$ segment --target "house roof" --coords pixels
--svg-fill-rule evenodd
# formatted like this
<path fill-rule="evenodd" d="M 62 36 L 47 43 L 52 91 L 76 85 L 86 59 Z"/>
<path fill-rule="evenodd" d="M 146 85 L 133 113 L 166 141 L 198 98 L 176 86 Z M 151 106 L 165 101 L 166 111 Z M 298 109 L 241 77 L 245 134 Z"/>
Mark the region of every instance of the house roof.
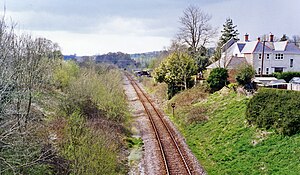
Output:
<path fill-rule="evenodd" d="M 295 77 L 291 79 L 289 83 L 296 84 L 300 84 L 300 77 Z"/>
<path fill-rule="evenodd" d="M 285 49 L 285 52 L 290 53 L 295 53 L 300 54 L 300 48 L 295 45 L 294 43 L 290 43 L 288 42 Z"/>
<path fill-rule="evenodd" d="M 274 47 L 272 43 L 266 42 L 265 45 L 264 52 L 266 53 L 270 53 L 272 52 Z M 263 44 L 262 42 L 258 42 L 253 52 L 254 53 L 262 53 L 263 49 Z"/>
<path fill-rule="evenodd" d="M 207 67 L 207 69 L 211 69 L 219 67 L 230 69 L 234 69 L 238 67 L 238 66 L 242 64 L 246 64 L 247 62 L 245 58 L 246 57 L 240 57 L 233 56 L 229 57 L 223 57 L 219 60 L 213 63 Z"/>
<path fill-rule="evenodd" d="M 222 45 L 222 51 L 224 52 L 228 49 L 235 43 L 236 43 L 237 40 L 232 37 L 232 38 L 228 40 L 225 44 Z"/>
<path fill-rule="evenodd" d="M 238 48 L 240 52 L 242 51 L 246 44 L 247 43 L 237 43 Z"/>
<path fill-rule="evenodd" d="M 286 49 L 286 47 L 288 42 L 286 41 L 282 41 L 284 42 L 276 42 L 272 43 L 274 44 L 274 50 L 277 51 L 285 51 Z"/>
<path fill-rule="evenodd" d="M 259 85 L 267 86 L 271 84 L 271 82 L 276 83 L 284 83 L 282 82 L 276 78 L 274 77 L 255 77 L 253 80 L 253 82 L 255 82 L 259 84 L 257 85 L 261 84 Z"/>
<path fill-rule="evenodd" d="M 287 84 L 285 80 L 283 79 L 279 79 L 277 80 L 272 80 L 271 83 L 270 81 L 268 85 L 278 85 Z"/>
<path fill-rule="evenodd" d="M 282 52 L 296 54 L 300 54 L 300 49 L 293 43 L 287 41 L 271 42 L 267 41 L 269 42 L 265 42 L 265 46 L 264 51 L 265 53 L 278 52 Z M 252 42 L 237 43 L 238 45 L 238 47 L 242 54 L 253 53 L 261 53 L 263 49 L 263 42 L 255 41 L 250 41 Z"/>
<path fill-rule="evenodd" d="M 258 43 L 258 41 L 253 41 L 249 42 L 245 42 L 245 45 L 241 52 L 242 53 L 253 53 Z"/>
<path fill-rule="evenodd" d="M 279 80 L 277 78 L 273 77 L 255 77 L 254 80 L 254 82 L 266 81 L 270 81 Z"/>

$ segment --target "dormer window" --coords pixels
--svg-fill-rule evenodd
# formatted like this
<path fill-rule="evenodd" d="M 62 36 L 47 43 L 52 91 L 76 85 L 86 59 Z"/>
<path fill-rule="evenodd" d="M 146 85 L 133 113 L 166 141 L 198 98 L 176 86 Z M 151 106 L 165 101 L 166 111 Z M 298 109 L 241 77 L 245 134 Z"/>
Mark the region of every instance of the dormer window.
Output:
<path fill-rule="evenodd" d="M 284 56 L 283 54 L 279 53 L 277 54 L 275 54 L 275 59 L 278 60 L 283 60 Z"/>

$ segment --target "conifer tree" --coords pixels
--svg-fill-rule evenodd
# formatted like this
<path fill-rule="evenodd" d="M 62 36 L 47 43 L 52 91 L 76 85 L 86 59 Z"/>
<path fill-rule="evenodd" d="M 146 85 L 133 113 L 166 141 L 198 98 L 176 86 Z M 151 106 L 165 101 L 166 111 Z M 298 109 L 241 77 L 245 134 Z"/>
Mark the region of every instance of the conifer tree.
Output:
<path fill-rule="evenodd" d="M 283 34 L 283 35 L 280 40 L 281 41 L 287 41 L 289 39 L 286 34 Z"/>
<path fill-rule="evenodd" d="M 238 33 L 239 35 L 237 28 L 236 30 L 237 25 L 234 25 L 232 20 L 231 18 L 227 18 L 225 24 L 223 24 L 223 30 L 221 32 L 222 34 L 219 41 L 220 45 L 223 45 L 224 44 L 232 38 L 235 38 L 233 39 L 238 40 Z"/>
<path fill-rule="evenodd" d="M 232 38 L 235 38 L 233 39 L 238 40 L 238 36 L 239 34 L 237 28 L 236 30 L 237 25 L 234 25 L 232 20 L 231 18 L 227 18 L 225 24 L 223 24 L 223 30 L 221 32 L 222 34 L 220 38 L 216 49 L 214 54 L 211 58 L 212 61 L 216 61 L 220 59 L 221 58 L 221 54 L 222 50 L 221 47 L 228 41 Z"/>

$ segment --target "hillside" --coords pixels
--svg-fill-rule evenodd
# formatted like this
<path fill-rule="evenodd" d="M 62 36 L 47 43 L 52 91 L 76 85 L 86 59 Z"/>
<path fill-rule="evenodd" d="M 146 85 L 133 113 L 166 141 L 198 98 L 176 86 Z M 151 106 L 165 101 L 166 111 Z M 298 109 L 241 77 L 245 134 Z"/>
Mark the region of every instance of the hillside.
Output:
<path fill-rule="evenodd" d="M 176 103 L 175 116 L 171 117 L 173 121 L 184 135 L 189 146 L 201 164 L 209 174 L 294 174 L 300 172 L 299 160 L 300 154 L 299 148 L 300 144 L 300 134 L 289 137 L 282 136 L 271 131 L 260 130 L 253 126 L 249 126 L 245 118 L 246 106 L 249 100 L 246 96 L 240 96 L 233 92 L 226 90 L 221 93 L 218 92 L 211 95 L 206 94 L 203 89 L 197 87 L 181 93 L 175 96 L 172 100 L 168 102 L 168 107 L 172 103 Z M 172 116 L 170 106 L 166 111 Z"/>
<path fill-rule="evenodd" d="M 101 55 L 97 55 L 95 58 L 95 62 L 98 63 L 114 64 L 118 66 L 120 68 L 126 68 L 132 66 L 136 66 L 136 61 L 135 61 L 132 59 L 131 59 L 130 55 L 125 53 L 119 52 L 113 53 L 112 52 L 105 54 Z"/>

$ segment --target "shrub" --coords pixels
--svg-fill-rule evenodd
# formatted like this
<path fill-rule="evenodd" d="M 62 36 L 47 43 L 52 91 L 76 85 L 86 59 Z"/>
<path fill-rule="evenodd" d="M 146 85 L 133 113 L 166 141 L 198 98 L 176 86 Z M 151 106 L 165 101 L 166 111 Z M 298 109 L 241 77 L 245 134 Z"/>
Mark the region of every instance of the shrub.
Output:
<path fill-rule="evenodd" d="M 300 77 L 300 72 L 285 72 L 279 73 L 275 72 L 277 73 L 272 73 L 274 74 L 272 75 L 278 79 L 283 79 L 287 82 L 288 82 L 294 77 Z"/>
<path fill-rule="evenodd" d="M 117 146 L 112 140 L 106 135 L 100 131 L 96 131 L 87 127 L 85 120 L 78 112 L 75 112 L 69 116 L 68 123 L 65 129 L 66 140 L 62 152 L 64 157 L 72 162 L 70 166 L 71 170 L 71 174 L 118 174 L 118 155 Z"/>
<path fill-rule="evenodd" d="M 251 83 L 251 79 L 255 76 L 255 71 L 251 65 L 247 64 L 243 65 L 237 69 L 236 76 L 235 78 L 239 85 L 245 86 L 247 84 Z"/>
<path fill-rule="evenodd" d="M 238 86 L 238 84 L 236 83 L 230 83 L 228 86 L 228 88 L 234 91 L 236 91 L 236 90 Z"/>
<path fill-rule="evenodd" d="M 276 129 L 280 133 L 286 135 L 292 135 L 299 132 L 300 128 L 300 103 L 299 99 L 300 95 L 300 92 L 294 91 L 290 91 L 274 89 L 263 89 L 250 100 L 247 106 L 246 115 L 247 120 L 251 124 L 255 124 L 261 128 L 272 129 Z"/>
<path fill-rule="evenodd" d="M 54 73 L 53 78 L 54 82 L 58 88 L 62 88 L 63 89 L 67 87 L 71 82 L 75 80 L 77 75 L 78 75 L 79 71 L 79 67 L 75 62 L 71 61 L 66 61 L 68 62 L 61 62 L 61 66 L 56 68 L 54 71 Z"/>
<path fill-rule="evenodd" d="M 227 79 L 228 77 L 228 73 L 227 69 L 223 68 L 216 68 L 212 70 L 207 80 L 208 83 L 210 87 L 212 92 L 218 91 L 219 90 L 225 86 L 225 85 L 229 83 Z"/>

